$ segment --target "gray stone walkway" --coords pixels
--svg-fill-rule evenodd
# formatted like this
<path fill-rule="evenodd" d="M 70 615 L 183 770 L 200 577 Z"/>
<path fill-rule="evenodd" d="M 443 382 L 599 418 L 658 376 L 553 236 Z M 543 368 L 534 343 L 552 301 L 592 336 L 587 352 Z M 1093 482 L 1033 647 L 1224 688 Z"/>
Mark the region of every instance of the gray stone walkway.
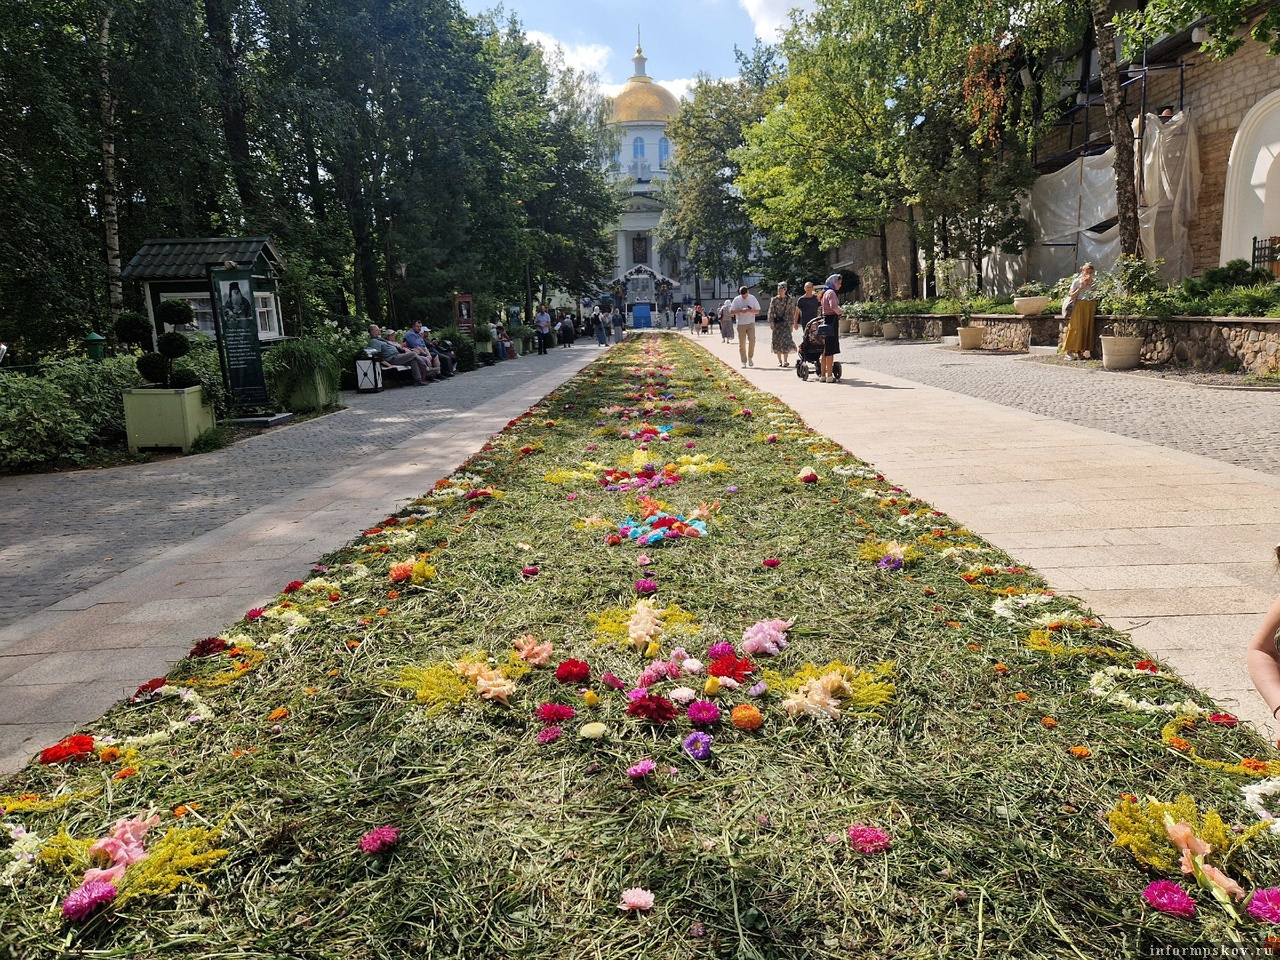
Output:
<path fill-rule="evenodd" d="M 195 640 L 213 634 L 277 593 L 284 583 L 304 575 L 317 557 L 347 543 L 358 531 L 448 474 L 496 432 L 601 352 L 596 346 L 581 345 L 472 372 L 423 389 L 400 388 L 373 395 L 344 394 L 347 411 L 269 432 L 217 453 L 140 466 L 33 477 L 0 478 L 0 594 L 6 597 L 0 634 L 0 773 L 18 769 L 36 750 L 65 736 L 183 656 Z"/>

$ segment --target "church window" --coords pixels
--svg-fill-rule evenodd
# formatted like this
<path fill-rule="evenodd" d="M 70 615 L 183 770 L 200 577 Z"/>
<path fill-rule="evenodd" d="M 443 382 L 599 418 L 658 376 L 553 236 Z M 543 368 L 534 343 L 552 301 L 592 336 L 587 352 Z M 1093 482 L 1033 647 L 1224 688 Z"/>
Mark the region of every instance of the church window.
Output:
<path fill-rule="evenodd" d="M 633 141 L 633 159 L 638 160 L 645 158 L 645 143 L 643 137 L 636 137 Z"/>
<path fill-rule="evenodd" d="M 669 141 L 666 137 L 662 137 L 659 142 L 659 166 L 664 169 L 668 164 L 670 152 L 670 146 Z"/>

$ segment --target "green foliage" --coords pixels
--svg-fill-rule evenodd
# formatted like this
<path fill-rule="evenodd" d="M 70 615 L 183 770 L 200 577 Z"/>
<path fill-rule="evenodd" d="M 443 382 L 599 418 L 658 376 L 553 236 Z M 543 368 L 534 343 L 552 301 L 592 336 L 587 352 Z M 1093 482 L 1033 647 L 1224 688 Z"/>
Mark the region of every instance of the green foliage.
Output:
<path fill-rule="evenodd" d="M 480 322 L 475 325 L 472 336 L 473 341 L 477 344 L 491 344 L 493 340 L 493 334 L 487 324 Z"/>
<path fill-rule="evenodd" d="M 158 352 L 147 352 L 136 358 L 135 363 L 137 372 L 149 383 L 158 386 L 167 386 L 170 372 L 170 361 Z"/>
<path fill-rule="evenodd" d="M 76 410 L 89 428 L 88 443 L 94 447 L 122 446 L 126 435 L 123 410 L 123 393 L 125 389 L 145 386 L 145 381 L 136 368 L 133 357 L 124 356 L 95 361 L 80 357 L 71 357 L 53 362 L 45 362 L 40 365 L 40 376 L 44 383 L 61 389 L 68 396 L 72 410 Z"/>
<path fill-rule="evenodd" d="M 224 428 L 216 426 L 203 431 L 192 441 L 189 453 L 193 455 L 211 452 L 224 448 L 230 444 L 232 438 L 230 432 Z"/>
<path fill-rule="evenodd" d="M 476 370 L 478 365 L 474 341 L 456 326 L 452 325 L 433 330 L 433 337 L 440 342 L 448 341 L 452 344 L 452 348 L 458 359 L 457 372 L 466 372 Z"/>
<path fill-rule="evenodd" d="M 263 361 L 264 374 L 271 394 L 277 403 L 299 412 L 306 411 L 289 406 L 297 392 L 313 390 L 316 376 L 331 391 L 337 391 L 341 378 L 341 358 L 332 350 L 329 341 L 310 338 L 297 338 L 278 345 L 265 354 Z"/>
<path fill-rule="evenodd" d="M 190 342 L 190 352 L 173 363 L 173 376 L 183 375 L 190 386 L 200 385 L 202 389 L 202 404 L 213 407 L 216 419 L 223 419 L 230 414 L 230 398 L 223 384 L 221 367 L 216 344 L 212 339 L 202 335 Z"/>
<path fill-rule="evenodd" d="M 91 425 L 81 416 L 71 396 L 59 385 L 43 378 L 14 373 L 0 374 L 0 469 L 14 471 L 53 466 L 63 461 L 81 462 L 93 432 Z"/>
<path fill-rule="evenodd" d="M 157 351 L 168 360 L 173 361 L 185 356 L 191 351 L 191 340 L 185 335 L 175 331 L 170 331 L 159 335 L 157 339 Z M 186 303 L 186 301 L 170 300 L 165 303 Z"/>
<path fill-rule="evenodd" d="M 114 326 L 115 337 L 121 345 L 147 348 L 153 345 L 154 328 L 149 318 L 142 311 L 132 310 L 123 310 Z"/>
<path fill-rule="evenodd" d="M 1016 289 L 1015 295 L 1020 298 L 1041 296 L 1048 295 L 1049 287 L 1045 284 L 1039 281 L 1032 281 L 1023 284 Z"/>
<path fill-rule="evenodd" d="M 1189 277 L 1182 280 L 1182 290 L 1188 298 L 1204 299 L 1213 293 L 1241 286 L 1270 285 L 1274 283 L 1273 275 L 1267 270 L 1253 268 L 1249 261 L 1242 259 L 1234 259 L 1223 266 L 1206 270 L 1202 276 L 1195 278 Z"/>
<path fill-rule="evenodd" d="M 161 324 L 177 328 L 184 328 L 193 325 L 195 321 L 194 309 L 189 301 L 179 298 L 171 298 L 161 301 L 157 311 L 157 318 Z M 161 335 L 159 339 L 163 341 L 164 337 L 183 336 L 175 330 Z"/>

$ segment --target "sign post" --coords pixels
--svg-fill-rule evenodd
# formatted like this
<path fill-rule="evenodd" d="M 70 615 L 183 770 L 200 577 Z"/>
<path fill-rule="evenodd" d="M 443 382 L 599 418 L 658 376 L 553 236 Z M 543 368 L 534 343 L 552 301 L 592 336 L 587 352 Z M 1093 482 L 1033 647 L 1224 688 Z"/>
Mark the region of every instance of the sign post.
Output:
<path fill-rule="evenodd" d="M 215 328 L 223 370 L 223 379 L 235 407 L 265 407 L 271 403 L 265 383 L 252 285 L 252 271 L 248 268 L 222 268 L 210 267 L 209 274 Z"/>

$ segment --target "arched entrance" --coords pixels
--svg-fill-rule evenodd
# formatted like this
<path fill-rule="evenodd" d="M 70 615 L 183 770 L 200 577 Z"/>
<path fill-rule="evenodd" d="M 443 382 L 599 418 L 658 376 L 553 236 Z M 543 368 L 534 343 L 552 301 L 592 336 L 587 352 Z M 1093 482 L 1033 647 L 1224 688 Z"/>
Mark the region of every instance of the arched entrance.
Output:
<path fill-rule="evenodd" d="M 1280 236 L 1280 165 L 1274 162 L 1280 154 L 1280 91 L 1275 91 L 1259 100 L 1247 113 L 1238 130 L 1230 152 L 1225 184 L 1220 266 L 1233 259 L 1252 259 L 1252 238 Z"/>

